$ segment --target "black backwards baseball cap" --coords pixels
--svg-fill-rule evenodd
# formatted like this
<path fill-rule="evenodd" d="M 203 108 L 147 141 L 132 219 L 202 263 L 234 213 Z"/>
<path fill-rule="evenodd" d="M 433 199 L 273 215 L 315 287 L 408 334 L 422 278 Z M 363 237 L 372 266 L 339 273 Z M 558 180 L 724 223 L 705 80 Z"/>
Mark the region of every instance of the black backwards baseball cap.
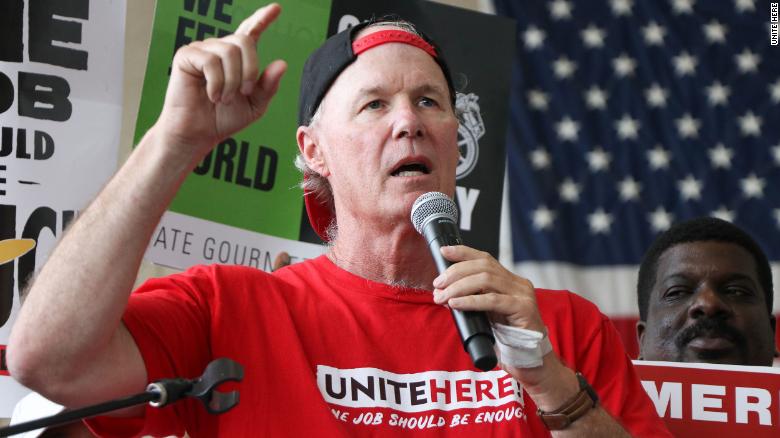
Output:
<path fill-rule="evenodd" d="M 455 92 L 450 72 L 441 52 L 429 38 L 420 32 L 420 36 L 405 30 L 397 29 L 380 30 L 353 41 L 355 34 L 379 20 L 368 20 L 333 35 L 308 57 L 303 69 L 299 99 L 298 122 L 299 126 L 308 126 L 327 92 L 341 73 L 356 60 L 360 54 L 374 47 L 387 43 L 403 43 L 417 47 L 429 54 L 440 67 L 447 82 L 453 108 L 455 104 Z M 328 241 L 327 230 L 335 215 L 332 207 L 327 205 L 312 192 L 305 192 L 304 196 L 307 213 L 312 228 L 324 241 Z"/>

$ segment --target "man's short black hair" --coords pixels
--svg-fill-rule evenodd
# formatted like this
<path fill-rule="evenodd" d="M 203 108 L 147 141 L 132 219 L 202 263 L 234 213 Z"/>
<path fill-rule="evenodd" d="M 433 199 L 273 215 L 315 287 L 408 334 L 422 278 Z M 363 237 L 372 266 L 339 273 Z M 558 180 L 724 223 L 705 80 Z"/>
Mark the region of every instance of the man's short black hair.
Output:
<path fill-rule="evenodd" d="M 691 242 L 712 241 L 732 243 L 742 247 L 752 255 L 754 259 L 759 283 L 763 289 L 768 312 L 771 316 L 773 304 L 773 289 L 771 268 L 768 260 L 764 252 L 754 239 L 746 232 L 737 226 L 727 221 L 711 217 L 701 217 L 676 224 L 657 237 L 644 256 L 639 269 L 637 288 L 640 320 L 646 321 L 650 295 L 655 283 L 659 258 L 668 249 L 678 244 Z"/>

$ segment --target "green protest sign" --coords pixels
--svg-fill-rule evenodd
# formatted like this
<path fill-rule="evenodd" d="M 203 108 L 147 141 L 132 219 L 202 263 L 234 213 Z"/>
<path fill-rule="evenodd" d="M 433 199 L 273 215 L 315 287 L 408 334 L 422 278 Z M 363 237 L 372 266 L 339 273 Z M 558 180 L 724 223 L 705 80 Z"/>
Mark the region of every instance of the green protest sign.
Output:
<path fill-rule="evenodd" d="M 289 66 L 278 92 L 264 118 L 217 145 L 186 180 L 169 209 L 174 212 L 251 231 L 294 240 L 298 239 L 303 198 L 301 189 L 297 187 L 301 175 L 292 164 L 298 149 L 295 140 L 297 104 L 301 71 L 306 57 L 325 40 L 331 3 L 325 0 L 280 0 L 283 12 L 261 37 L 258 50 L 262 69 L 272 59 L 283 58 Z M 147 68 L 135 132 L 136 144 L 156 120 L 162 107 L 174 53 L 177 48 L 193 41 L 230 34 L 245 18 L 266 3 L 258 0 L 184 0 L 157 2 Z"/>

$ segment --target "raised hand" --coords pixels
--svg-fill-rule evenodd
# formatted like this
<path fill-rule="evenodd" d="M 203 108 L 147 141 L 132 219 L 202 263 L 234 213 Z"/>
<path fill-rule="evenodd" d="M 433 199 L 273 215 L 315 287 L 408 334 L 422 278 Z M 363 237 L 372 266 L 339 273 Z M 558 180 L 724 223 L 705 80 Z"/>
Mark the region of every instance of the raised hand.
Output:
<path fill-rule="evenodd" d="M 286 69 L 286 63 L 278 59 L 267 65 L 261 74 L 259 70 L 256 48 L 261 35 L 270 24 L 280 15 L 281 7 L 274 3 L 259 9 L 240 24 L 235 33 L 222 38 L 214 38 L 194 42 L 179 49 L 174 57 L 171 75 L 162 112 L 154 129 L 174 154 L 188 160 L 193 166 L 217 143 L 259 119 L 265 112 L 271 99 L 277 91 L 282 76 Z"/>

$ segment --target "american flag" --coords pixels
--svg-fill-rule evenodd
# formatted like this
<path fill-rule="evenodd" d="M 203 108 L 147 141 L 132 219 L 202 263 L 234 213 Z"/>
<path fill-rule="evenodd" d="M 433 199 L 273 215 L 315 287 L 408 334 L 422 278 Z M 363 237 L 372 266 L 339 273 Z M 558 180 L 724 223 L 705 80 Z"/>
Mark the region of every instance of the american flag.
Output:
<path fill-rule="evenodd" d="M 579 292 L 598 304 L 604 312 L 615 317 L 636 315 L 635 282 L 637 264 L 655 236 L 676 221 L 706 215 L 727 219 L 751 232 L 774 262 L 780 257 L 780 46 L 770 46 L 770 2 L 753 0 L 494 0 L 497 13 L 517 19 L 517 45 L 507 149 L 513 255 L 516 268 L 541 286 L 563 287 Z"/>

